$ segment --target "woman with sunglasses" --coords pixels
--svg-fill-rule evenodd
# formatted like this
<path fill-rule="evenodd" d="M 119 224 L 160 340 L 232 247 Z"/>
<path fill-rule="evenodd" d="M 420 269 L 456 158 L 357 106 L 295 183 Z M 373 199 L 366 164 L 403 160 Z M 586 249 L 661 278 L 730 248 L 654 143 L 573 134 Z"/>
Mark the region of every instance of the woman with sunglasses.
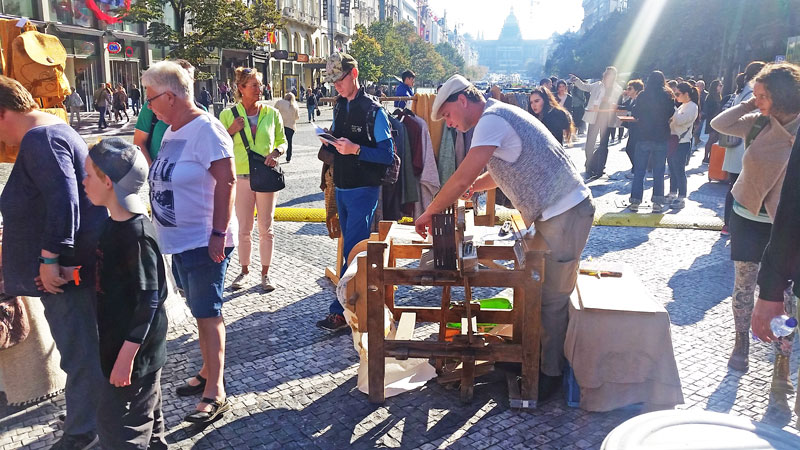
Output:
<path fill-rule="evenodd" d="M 220 120 L 233 139 L 237 181 L 235 207 L 236 214 L 239 224 L 239 261 L 241 265 L 241 272 L 234 280 L 230 288 L 237 290 L 247 286 L 250 281 L 249 266 L 251 262 L 252 234 L 254 223 L 254 211 L 258 211 L 259 249 L 261 268 L 259 280 L 264 293 L 272 292 L 275 288 L 268 276 L 274 247 L 273 217 L 277 200 L 277 192 L 254 192 L 250 186 L 250 171 L 248 154 L 243 139 L 247 139 L 251 151 L 265 156 L 265 164 L 274 167 L 278 164 L 278 158 L 283 155 L 287 147 L 287 139 L 281 114 L 275 108 L 258 103 L 262 92 L 262 74 L 255 69 L 240 67 L 235 70 L 235 97 L 238 103 L 220 113 Z"/>

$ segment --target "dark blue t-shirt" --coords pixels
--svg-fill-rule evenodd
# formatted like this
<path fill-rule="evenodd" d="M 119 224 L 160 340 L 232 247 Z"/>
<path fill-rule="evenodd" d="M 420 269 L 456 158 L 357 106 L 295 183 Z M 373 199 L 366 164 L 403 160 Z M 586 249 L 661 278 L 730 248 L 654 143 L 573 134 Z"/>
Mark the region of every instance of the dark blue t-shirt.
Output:
<path fill-rule="evenodd" d="M 60 264 L 65 266 L 82 265 L 82 285 L 93 286 L 96 242 L 103 223 L 108 216 L 106 208 L 93 206 L 85 194 L 82 181 L 85 176 L 85 161 L 88 154 L 87 144 L 67 123 L 36 127 L 26 133 L 21 142 L 19 154 L 0 198 L 0 209 L 4 224 L 2 250 L 4 280 L 6 293 L 12 295 L 40 296 L 41 292 L 36 287 L 34 280 L 39 274 L 39 257 L 43 249 L 59 254 Z"/>

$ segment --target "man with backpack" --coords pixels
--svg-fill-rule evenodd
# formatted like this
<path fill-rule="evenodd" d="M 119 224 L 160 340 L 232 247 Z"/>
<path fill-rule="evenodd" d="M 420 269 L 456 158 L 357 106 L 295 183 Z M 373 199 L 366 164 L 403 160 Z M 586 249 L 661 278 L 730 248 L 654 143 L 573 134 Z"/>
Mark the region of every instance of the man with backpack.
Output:
<path fill-rule="evenodd" d="M 369 237 L 373 218 L 376 209 L 381 186 L 389 168 L 394 166 L 394 154 L 392 137 L 387 112 L 374 97 L 367 94 L 358 81 L 358 62 L 347 53 L 335 53 L 329 57 L 326 66 L 327 74 L 326 81 L 333 83 L 340 96 L 334 107 L 334 119 L 330 133 L 337 139 L 333 141 L 323 140 L 323 145 L 319 153 L 319 159 L 334 167 L 333 178 L 335 187 L 337 208 L 342 235 L 344 260 L 336 263 L 342 265 L 342 274 L 347 268 L 346 258 L 357 243 Z M 326 318 L 315 323 L 319 328 L 334 332 L 347 328 L 342 305 L 334 298 Z"/>

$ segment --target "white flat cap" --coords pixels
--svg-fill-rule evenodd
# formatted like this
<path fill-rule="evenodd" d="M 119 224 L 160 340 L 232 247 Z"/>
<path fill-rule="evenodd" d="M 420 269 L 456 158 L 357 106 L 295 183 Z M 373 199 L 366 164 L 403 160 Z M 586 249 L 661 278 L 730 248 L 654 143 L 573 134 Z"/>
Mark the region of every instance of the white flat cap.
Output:
<path fill-rule="evenodd" d="M 439 109 L 451 95 L 462 91 L 471 86 L 471 83 L 463 76 L 457 74 L 450 77 L 441 87 L 438 91 L 432 107 L 431 116 L 433 120 L 441 120 L 442 118 L 439 114 Z"/>

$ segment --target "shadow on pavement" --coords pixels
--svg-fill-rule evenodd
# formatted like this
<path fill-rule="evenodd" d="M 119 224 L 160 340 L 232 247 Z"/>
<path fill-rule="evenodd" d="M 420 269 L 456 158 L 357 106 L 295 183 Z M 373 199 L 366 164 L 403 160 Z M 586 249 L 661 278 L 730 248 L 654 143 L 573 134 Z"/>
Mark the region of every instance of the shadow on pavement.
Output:
<path fill-rule="evenodd" d="M 703 319 L 707 311 L 726 299 L 733 288 L 733 265 L 726 248 L 727 240 L 719 239 L 712 247 L 708 254 L 697 257 L 688 269 L 678 269 L 670 279 L 668 285 L 672 290 L 672 301 L 666 305 L 672 324 L 680 326 L 697 323 Z"/>
<path fill-rule="evenodd" d="M 290 207 L 295 205 L 320 201 L 324 200 L 324 192 L 321 191 L 316 193 L 294 198 L 285 202 L 277 204 L 277 207 Z"/>
<path fill-rule="evenodd" d="M 727 373 L 718 386 L 710 396 L 706 406 L 706 410 L 724 413 L 730 412 L 735 402 L 739 385 L 741 381 L 742 374 L 729 369 Z"/>

